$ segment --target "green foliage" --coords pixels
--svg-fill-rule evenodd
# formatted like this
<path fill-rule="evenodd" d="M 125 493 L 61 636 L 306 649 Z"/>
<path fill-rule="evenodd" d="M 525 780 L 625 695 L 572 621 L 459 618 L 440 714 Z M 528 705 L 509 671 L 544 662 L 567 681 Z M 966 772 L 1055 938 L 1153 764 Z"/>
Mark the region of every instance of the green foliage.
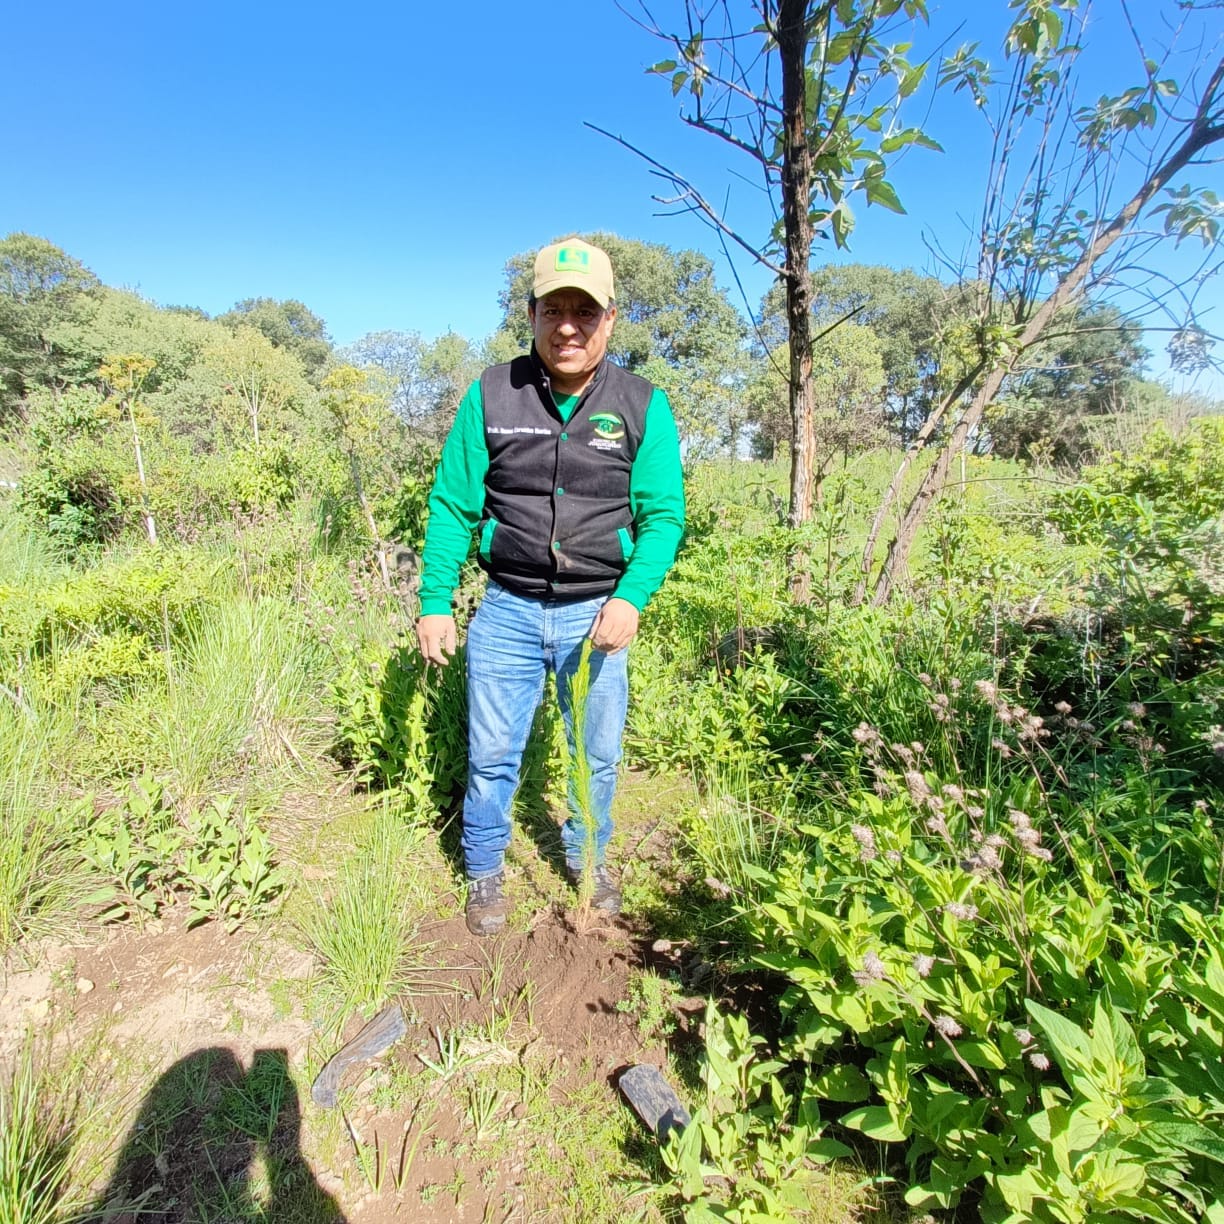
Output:
<path fill-rule="evenodd" d="M 222 921 L 230 933 L 248 921 L 271 913 L 287 883 L 284 871 L 275 865 L 270 843 L 251 812 L 235 814 L 233 795 L 215 796 L 208 806 L 188 813 L 180 822 L 159 783 L 147 774 L 133 782 L 123 803 L 103 810 L 85 824 L 79 848 L 88 866 L 103 883 L 87 900 L 103 907 L 98 916 L 104 921 L 156 915 L 178 895 L 185 895 L 192 912 L 188 927 L 210 920 Z"/>
<path fill-rule="evenodd" d="M 8 1224 L 57 1224 L 76 1217 L 84 1205 L 74 1163 L 79 1106 L 76 1092 L 57 1082 L 36 1060 L 33 1040 L 27 1038 L 0 1083 L 0 1218 Z"/>
<path fill-rule="evenodd" d="M 789 1087 L 784 1062 L 762 1056 L 763 1039 L 751 1034 L 746 1017 L 721 1013 L 711 1004 L 706 1013 L 706 1057 L 702 1074 L 704 1097 L 687 1128 L 673 1132 L 662 1156 L 684 1205 L 685 1224 L 710 1224 L 719 1219 L 745 1224 L 804 1219 L 812 1201 L 816 1167 L 851 1152 L 847 1146 L 823 1135 L 827 1125 L 821 1118 L 817 1086 L 802 1082 Z M 721 1191 L 710 1188 L 711 1181 L 727 1188 Z"/>
<path fill-rule="evenodd" d="M 335 1017 L 342 1020 L 355 1010 L 374 1010 L 399 993 L 408 990 L 421 975 L 422 965 L 413 910 L 420 889 L 410 852 L 423 830 L 411 822 L 411 814 L 385 798 L 376 811 L 365 840 L 341 866 L 328 892 L 318 892 L 301 926 L 306 942 L 321 960 L 320 978 Z"/>
<path fill-rule="evenodd" d="M 244 326 L 257 330 L 273 345 L 291 352 L 298 360 L 308 377 L 315 375 L 327 360 L 332 348 L 325 323 L 296 298 L 279 301 L 269 298 L 247 299 L 238 302 L 229 312 L 217 317 L 217 322 L 237 331 Z"/>

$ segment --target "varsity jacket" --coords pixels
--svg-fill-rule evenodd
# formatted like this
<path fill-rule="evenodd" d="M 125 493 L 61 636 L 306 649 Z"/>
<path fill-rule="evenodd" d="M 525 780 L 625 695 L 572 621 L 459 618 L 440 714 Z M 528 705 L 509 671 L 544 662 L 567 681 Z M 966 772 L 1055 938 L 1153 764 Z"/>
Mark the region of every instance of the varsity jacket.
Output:
<path fill-rule="evenodd" d="M 663 392 L 605 359 L 581 396 L 554 397 L 546 371 L 534 352 L 486 371 L 464 398 L 444 447 L 430 500 L 420 596 L 422 614 L 447 613 L 474 534 L 478 536 L 478 561 L 495 581 L 521 594 L 562 600 L 611 593 L 643 608 L 670 568 L 683 531 L 684 505 L 678 441 L 670 406 Z"/>

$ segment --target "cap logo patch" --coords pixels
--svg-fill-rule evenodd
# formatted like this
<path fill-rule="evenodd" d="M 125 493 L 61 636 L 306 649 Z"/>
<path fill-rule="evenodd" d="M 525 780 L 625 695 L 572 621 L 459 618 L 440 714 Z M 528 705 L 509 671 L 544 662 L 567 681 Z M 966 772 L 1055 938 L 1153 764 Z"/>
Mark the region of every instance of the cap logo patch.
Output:
<path fill-rule="evenodd" d="M 607 440 L 615 440 L 623 437 L 625 433 L 623 422 L 620 417 L 612 413 L 597 413 L 590 418 L 596 437 Z"/>
<path fill-rule="evenodd" d="M 563 272 L 579 272 L 589 275 L 590 269 L 590 261 L 589 252 L 580 248 L 568 247 L 560 247 L 556 253 L 555 266 L 556 271 Z"/>

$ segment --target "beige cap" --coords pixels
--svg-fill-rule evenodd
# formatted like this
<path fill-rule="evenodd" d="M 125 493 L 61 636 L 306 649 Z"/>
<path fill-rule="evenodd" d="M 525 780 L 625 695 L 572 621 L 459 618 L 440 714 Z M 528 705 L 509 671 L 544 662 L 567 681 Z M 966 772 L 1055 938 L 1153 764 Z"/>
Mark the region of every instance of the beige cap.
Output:
<path fill-rule="evenodd" d="M 605 309 L 615 297 L 613 275 L 610 259 L 604 251 L 577 238 L 570 238 L 543 248 L 536 257 L 534 271 L 533 294 L 538 299 L 556 290 L 567 288 L 577 289 L 586 293 Z"/>

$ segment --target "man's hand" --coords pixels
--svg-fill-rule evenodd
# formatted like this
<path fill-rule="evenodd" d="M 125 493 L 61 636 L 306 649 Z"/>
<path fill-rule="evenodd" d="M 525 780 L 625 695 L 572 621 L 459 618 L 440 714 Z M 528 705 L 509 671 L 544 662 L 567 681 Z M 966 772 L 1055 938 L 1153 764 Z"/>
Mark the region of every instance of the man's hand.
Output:
<path fill-rule="evenodd" d="M 589 634 L 593 647 L 605 653 L 612 654 L 626 648 L 637 632 L 639 624 L 639 612 L 634 605 L 623 599 L 613 597 L 607 600 L 596 617 Z"/>
<path fill-rule="evenodd" d="M 420 651 L 426 663 L 444 667 L 455 652 L 457 644 L 456 624 L 452 615 L 433 614 L 421 616 L 418 620 L 416 628 Z"/>

